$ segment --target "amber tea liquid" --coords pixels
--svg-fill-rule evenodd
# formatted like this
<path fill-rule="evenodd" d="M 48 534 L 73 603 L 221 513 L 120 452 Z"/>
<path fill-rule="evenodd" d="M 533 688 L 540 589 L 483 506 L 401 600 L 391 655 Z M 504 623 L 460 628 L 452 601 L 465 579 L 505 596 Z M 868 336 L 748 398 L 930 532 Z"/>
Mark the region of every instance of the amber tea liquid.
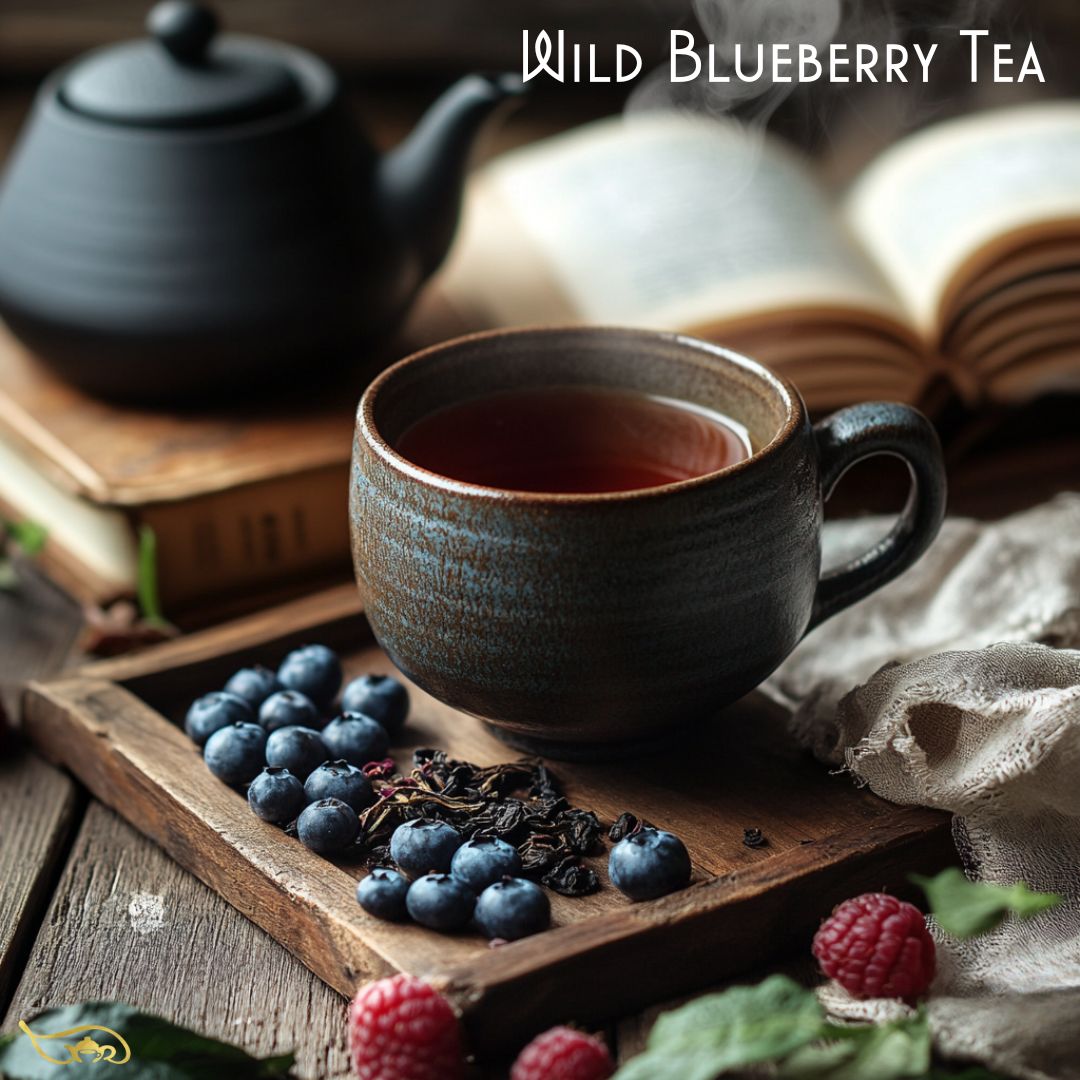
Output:
<path fill-rule="evenodd" d="M 395 443 L 400 454 L 421 467 L 456 480 L 509 490 L 552 493 L 595 493 L 623 491 L 660 486 L 706 474 L 744 460 L 752 453 L 744 428 L 716 412 L 676 400 L 629 391 L 589 386 L 555 386 L 495 393 L 440 409 L 410 426 Z"/>

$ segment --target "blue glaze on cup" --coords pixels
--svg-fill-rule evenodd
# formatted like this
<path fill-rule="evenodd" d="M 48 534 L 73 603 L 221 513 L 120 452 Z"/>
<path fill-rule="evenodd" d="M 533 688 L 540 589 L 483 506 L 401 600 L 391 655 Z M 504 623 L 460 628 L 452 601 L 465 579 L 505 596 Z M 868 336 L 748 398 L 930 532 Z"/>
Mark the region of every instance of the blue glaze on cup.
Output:
<path fill-rule="evenodd" d="M 794 386 L 755 362 L 694 338 L 658 332 L 596 328 L 503 331 L 473 336 L 424 350 L 389 369 L 368 388 L 359 408 L 350 497 L 354 566 L 366 613 L 381 645 L 408 676 L 440 700 L 488 720 L 503 737 L 555 756 L 594 757 L 630 751 L 712 716 L 759 684 L 785 659 L 810 627 L 894 577 L 921 555 L 938 530 L 944 511 L 945 480 L 937 436 L 922 414 L 903 405 L 873 404 L 846 409 L 814 427 Z M 511 492 L 451 480 L 406 461 L 392 448 L 406 427 L 436 408 L 498 390 L 569 384 L 608 386 L 674 397 L 716 410 L 746 425 L 754 453 L 747 459 L 720 471 L 662 487 L 591 495 Z M 842 473 L 857 460 L 880 453 L 900 455 L 913 473 L 912 497 L 892 535 L 862 559 L 819 581 L 823 499 Z"/>

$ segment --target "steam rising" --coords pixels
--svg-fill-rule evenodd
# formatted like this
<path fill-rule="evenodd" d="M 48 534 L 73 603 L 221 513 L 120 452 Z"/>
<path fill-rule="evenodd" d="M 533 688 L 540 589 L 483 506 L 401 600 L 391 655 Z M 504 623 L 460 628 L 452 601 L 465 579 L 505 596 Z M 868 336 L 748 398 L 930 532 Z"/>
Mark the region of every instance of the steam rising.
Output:
<path fill-rule="evenodd" d="M 960 29 L 991 29 L 996 40 L 1007 40 L 1014 35 L 997 24 L 1010 0 L 848 0 L 691 0 L 690 7 L 702 31 L 696 35 L 699 48 L 712 42 L 719 65 L 733 71 L 737 45 L 744 53 L 777 43 L 808 44 L 822 51 L 834 42 L 874 44 L 882 51 L 889 42 L 911 46 L 913 41 L 936 42 L 939 47 L 936 63 L 945 66 L 969 45 L 955 33 Z M 666 65 L 639 83 L 627 106 L 631 110 L 676 106 L 715 115 L 732 115 L 751 127 L 763 127 L 788 96 L 801 91 L 798 83 L 746 82 L 735 79 L 727 83 L 709 83 L 706 70 L 695 82 L 671 83 Z M 920 87 L 905 87 L 905 96 L 911 108 L 924 108 L 929 95 Z"/>

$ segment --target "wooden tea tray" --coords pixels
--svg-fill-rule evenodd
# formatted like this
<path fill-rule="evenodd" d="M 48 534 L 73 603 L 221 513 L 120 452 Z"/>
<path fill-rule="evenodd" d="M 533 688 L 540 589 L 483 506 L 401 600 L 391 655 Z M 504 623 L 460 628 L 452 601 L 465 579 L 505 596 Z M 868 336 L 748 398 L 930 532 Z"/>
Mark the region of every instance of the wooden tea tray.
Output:
<path fill-rule="evenodd" d="M 605 885 L 595 896 L 573 899 L 552 894 L 553 930 L 494 950 L 475 934 L 452 936 L 374 920 L 355 904 L 354 885 L 362 870 L 326 861 L 251 814 L 244 797 L 214 779 L 177 723 L 194 697 L 219 687 L 236 668 L 257 661 L 274 665 L 299 642 L 321 641 L 342 651 L 349 673 L 393 670 L 371 636 L 352 588 L 341 588 L 161 646 L 131 658 L 97 664 L 67 678 L 27 688 L 24 728 L 43 753 L 75 774 L 91 791 L 301 959 L 316 974 L 346 996 L 368 979 L 404 970 L 434 979 L 461 1011 L 476 1048 L 485 1055 L 518 1045 L 533 1031 L 565 1019 L 593 1025 L 761 964 L 786 950 L 807 948 L 812 929 L 837 901 L 867 889 L 903 889 L 907 871 L 931 872 L 954 860 L 947 818 L 936 812 L 890 805 L 816 764 L 788 741 L 779 712 L 754 696 L 729 710 L 710 731 L 647 760 L 610 765 L 552 763 L 572 803 L 595 810 L 606 825 L 627 808 L 684 838 L 693 859 L 696 881 L 686 890 L 652 902 L 631 904 L 606 882 L 606 856 L 592 860 Z M 412 718 L 394 755 L 407 771 L 413 746 L 432 745 L 481 764 L 517 757 L 476 722 L 414 689 Z M 742 843 L 746 827 L 759 827 L 769 843 L 753 850 Z"/>

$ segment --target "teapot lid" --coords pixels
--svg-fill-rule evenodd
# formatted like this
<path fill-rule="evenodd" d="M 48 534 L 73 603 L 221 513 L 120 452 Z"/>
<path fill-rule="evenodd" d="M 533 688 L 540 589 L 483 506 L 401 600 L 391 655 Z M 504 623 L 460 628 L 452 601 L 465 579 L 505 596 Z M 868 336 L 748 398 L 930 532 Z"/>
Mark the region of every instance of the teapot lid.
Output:
<path fill-rule="evenodd" d="M 156 128 L 186 128 L 215 126 L 260 118 L 292 108 L 304 97 L 300 83 L 280 48 L 254 39 L 217 37 L 218 21 L 212 10 L 189 0 L 163 0 L 152 8 L 146 24 L 150 37 L 101 49 L 76 62 L 64 79 L 60 92 L 65 103 L 77 112 L 113 123 Z"/>

